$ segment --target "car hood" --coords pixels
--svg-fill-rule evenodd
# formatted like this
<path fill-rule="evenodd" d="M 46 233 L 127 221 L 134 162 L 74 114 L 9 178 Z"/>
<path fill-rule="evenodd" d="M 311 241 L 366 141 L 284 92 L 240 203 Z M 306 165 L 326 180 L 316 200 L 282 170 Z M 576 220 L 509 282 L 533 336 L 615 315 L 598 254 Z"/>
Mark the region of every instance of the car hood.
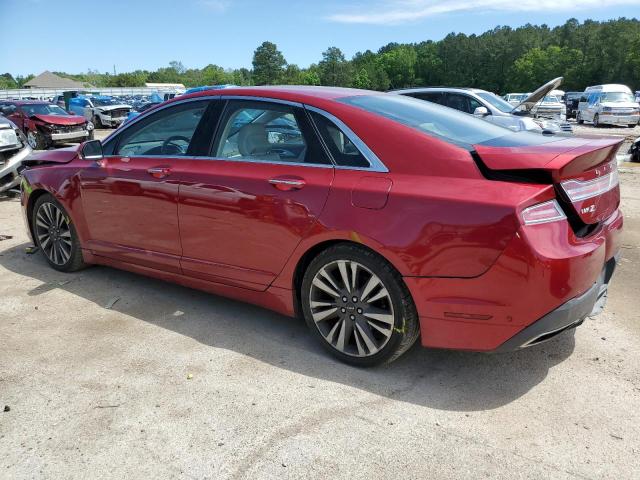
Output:
<path fill-rule="evenodd" d="M 83 124 L 87 121 L 84 117 L 75 115 L 64 116 L 56 115 L 49 115 L 39 114 L 34 116 L 38 119 L 48 124 L 61 125 L 74 125 Z"/>
<path fill-rule="evenodd" d="M 123 104 L 120 104 L 116 105 L 100 106 L 94 107 L 98 109 L 106 112 L 111 111 L 117 109 L 121 109 L 125 108 L 127 109 L 131 109 L 130 105 Z"/>
<path fill-rule="evenodd" d="M 529 111 L 538 103 L 548 94 L 552 91 L 556 89 L 563 82 L 563 77 L 557 77 L 540 87 L 532 93 L 521 102 L 514 107 L 513 111 L 522 110 Z"/>
<path fill-rule="evenodd" d="M 58 163 L 62 164 L 70 162 L 78 156 L 81 144 L 80 145 L 52 150 L 35 152 L 28 156 L 23 163 L 27 165 L 52 164 Z"/>

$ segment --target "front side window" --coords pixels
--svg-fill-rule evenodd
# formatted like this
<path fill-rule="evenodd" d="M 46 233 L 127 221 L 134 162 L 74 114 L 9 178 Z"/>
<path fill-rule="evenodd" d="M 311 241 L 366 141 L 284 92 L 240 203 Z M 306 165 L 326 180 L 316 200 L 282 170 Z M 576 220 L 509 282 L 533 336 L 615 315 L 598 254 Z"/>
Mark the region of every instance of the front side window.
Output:
<path fill-rule="evenodd" d="M 501 111 L 505 113 L 511 113 L 515 107 L 503 99 L 492 93 L 488 92 L 476 92 L 476 95 L 496 108 Z"/>
<path fill-rule="evenodd" d="M 228 104 L 220 124 L 218 137 L 213 154 L 216 158 L 272 162 L 313 163 L 326 164 L 330 163 L 313 138 L 305 119 L 303 111 L 297 107 L 276 103 L 256 101 L 232 100 Z"/>
<path fill-rule="evenodd" d="M 192 138 L 208 104 L 207 100 L 188 102 L 161 110 L 151 115 L 143 122 L 136 124 L 123 132 L 118 143 L 116 154 L 122 156 L 183 156 L 187 155 Z"/>
<path fill-rule="evenodd" d="M 370 166 L 367 160 L 344 132 L 331 121 L 324 116 L 312 111 L 310 113 L 315 124 L 321 136 L 337 165 L 341 166 L 366 168 Z"/>
<path fill-rule="evenodd" d="M 453 93 L 449 93 L 448 96 L 447 106 L 466 113 L 473 113 L 470 108 L 469 102 L 468 101 L 468 97 L 465 95 Z"/>

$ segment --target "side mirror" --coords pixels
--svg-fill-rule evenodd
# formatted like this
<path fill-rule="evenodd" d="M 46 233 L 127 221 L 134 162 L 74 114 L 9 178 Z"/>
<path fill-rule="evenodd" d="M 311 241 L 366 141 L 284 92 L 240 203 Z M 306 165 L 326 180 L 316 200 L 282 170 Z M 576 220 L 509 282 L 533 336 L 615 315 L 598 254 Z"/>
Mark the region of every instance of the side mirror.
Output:
<path fill-rule="evenodd" d="M 81 158 L 89 160 L 98 160 L 103 158 L 103 151 L 101 142 L 98 140 L 91 140 L 85 142 L 81 144 L 80 151 Z"/>
<path fill-rule="evenodd" d="M 489 112 L 487 108 L 483 106 L 479 107 L 477 107 L 474 111 L 473 115 L 475 116 L 484 117 L 489 115 Z"/>

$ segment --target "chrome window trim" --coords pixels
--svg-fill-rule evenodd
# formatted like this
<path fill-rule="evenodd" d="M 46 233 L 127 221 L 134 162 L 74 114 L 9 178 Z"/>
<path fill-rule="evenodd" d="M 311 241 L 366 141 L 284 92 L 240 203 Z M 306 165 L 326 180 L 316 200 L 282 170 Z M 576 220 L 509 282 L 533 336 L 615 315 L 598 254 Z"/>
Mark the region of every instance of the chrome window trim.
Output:
<path fill-rule="evenodd" d="M 336 165 L 335 168 L 342 170 L 360 170 L 386 173 L 390 172 L 384 164 L 370 148 L 342 121 L 330 113 L 313 106 L 304 104 L 304 108 L 310 111 L 312 111 L 325 117 L 336 125 L 358 149 L 363 156 L 369 163 L 370 167 L 357 167 Z"/>
<path fill-rule="evenodd" d="M 304 108 L 303 104 L 299 102 L 295 102 L 286 100 L 268 97 L 251 96 L 235 95 L 222 95 L 219 97 L 223 100 L 238 100 L 255 101 L 271 103 L 281 104 L 295 107 Z"/>
<path fill-rule="evenodd" d="M 249 163 L 283 165 L 323 168 L 333 168 L 341 170 L 372 171 L 372 172 L 389 173 L 388 169 L 372 150 L 342 121 L 330 113 L 316 107 L 298 102 L 268 97 L 236 95 L 204 95 L 171 102 L 143 113 L 128 123 L 123 125 L 105 140 L 108 142 L 115 141 L 124 131 L 142 119 L 170 107 L 194 101 L 209 100 L 240 100 L 255 101 L 281 104 L 301 108 L 315 112 L 323 116 L 338 126 L 362 154 L 369 163 L 370 167 L 356 167 L 331 164 L 316 164 L 312 163 L 265 160 L 234 159 L 209 156 L 183 156 L 179 155 L 171 156 L 163 155 L 162 158 L 174 159 L 228 161 Z M 132 156 L 110 155 L 105 157 L 142 158 L 148 158 L 153 156 L 138 155 Z"/>

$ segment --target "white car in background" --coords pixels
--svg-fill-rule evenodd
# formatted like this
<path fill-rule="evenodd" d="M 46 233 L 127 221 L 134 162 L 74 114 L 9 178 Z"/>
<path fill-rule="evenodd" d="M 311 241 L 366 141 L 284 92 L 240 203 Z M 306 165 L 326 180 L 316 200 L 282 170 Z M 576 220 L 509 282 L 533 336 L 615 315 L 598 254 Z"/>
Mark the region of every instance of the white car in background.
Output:
<path fill-rule="evenodd" d="M 588 87 L 581 99 L 578 107 L 577 120 L 580 125 L 586 122 L 592 122 L 595 127 L 607 125 L 627 126 L 631 128 L 635 127 L 640 121 L 640 105 L 634 97 L 630 88 L 624 85 L 614 84 L 605 84 L 596 86 Z"/>

